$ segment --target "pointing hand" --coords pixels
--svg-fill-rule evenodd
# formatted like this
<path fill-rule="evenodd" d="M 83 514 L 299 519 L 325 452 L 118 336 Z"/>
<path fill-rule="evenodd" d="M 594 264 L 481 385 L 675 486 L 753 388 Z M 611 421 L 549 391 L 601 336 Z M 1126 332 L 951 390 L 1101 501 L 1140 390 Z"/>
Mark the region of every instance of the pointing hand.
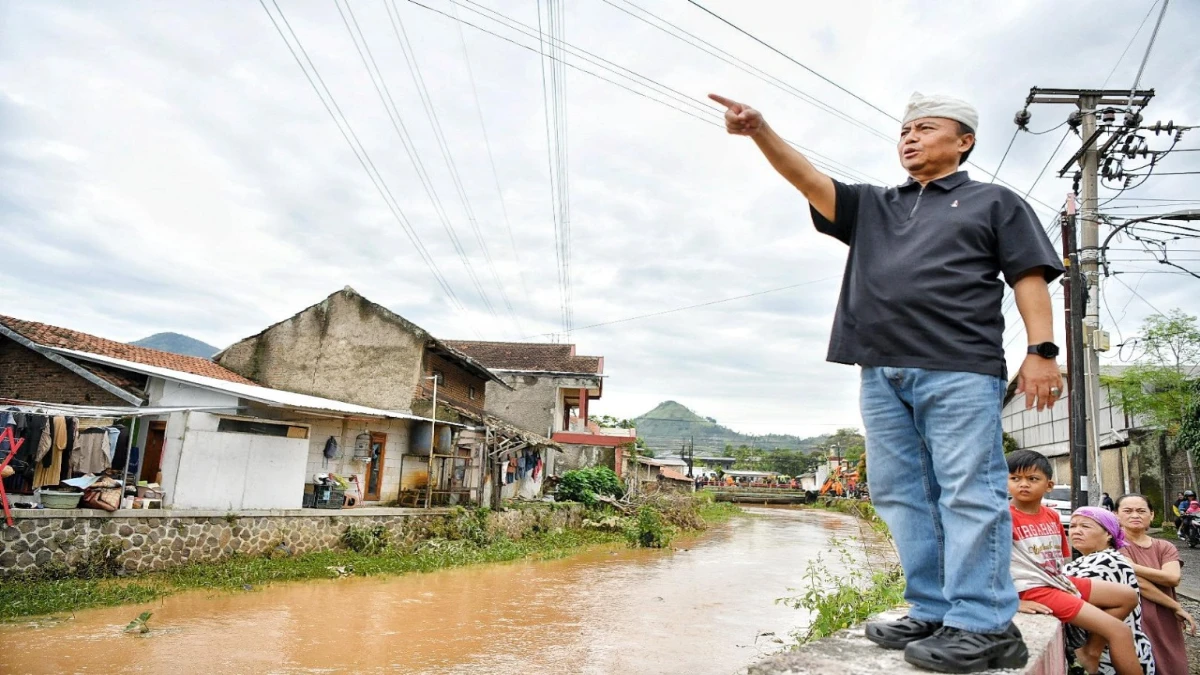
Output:
<path fill-rule="evenodd" d="M 725 120 L 728 133 L 753 137 L 765 127 L 765 122 L 761 113 L 749 106 L 715 94 L 709 94 L 710 99 L 726 107 Z"/>

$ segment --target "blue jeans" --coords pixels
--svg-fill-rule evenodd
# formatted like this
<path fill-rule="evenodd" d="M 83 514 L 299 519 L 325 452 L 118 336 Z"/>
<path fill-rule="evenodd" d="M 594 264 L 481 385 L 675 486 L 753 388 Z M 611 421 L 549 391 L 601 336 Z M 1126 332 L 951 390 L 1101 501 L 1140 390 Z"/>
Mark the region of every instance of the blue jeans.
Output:
<path fill-rule="evenodd" d="M 1007 627 L 1020 603 L 1009 573 L 1013 529 L 1007 502 L 1007 467 L 1004 459 L 1000 412 L 1006 385 L 1003 379 L 982 374 L 909 368 L 863 367 L 861 387 L 861 411 L 866 430 L 869 483 L 873 504 L 893 535 L 907 582 L 906 597 L 913 619 L 944 622 L 948 626 L 979 633 L 999 633 Z"/>

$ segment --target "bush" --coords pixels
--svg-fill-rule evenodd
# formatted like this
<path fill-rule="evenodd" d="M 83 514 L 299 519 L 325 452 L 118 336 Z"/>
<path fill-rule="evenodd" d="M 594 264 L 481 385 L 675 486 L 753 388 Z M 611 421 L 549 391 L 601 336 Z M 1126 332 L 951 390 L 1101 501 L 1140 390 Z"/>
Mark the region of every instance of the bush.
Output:
<path fill-rule="evenodd" d="M 840 565 L 829 565 L 820 556 L 809 562 L 805 574 L 807 587 L 802 595 L 782 598 L 776 602 L 798 609 L 806 609 L 814 615 L 807 628 L 795 631 L 792 635 L 800 644 L 828 636 L 838 631 L 860 623 L 875 614 L 902 604 L 905 585 L 903 574 L 898 565 L 892 564 L 873 569 L 869 563 L 855 558 L 840 541 L 832 543 L 840 559 Z"/>
<path fill-rule="evenodd" d="M 583 469 L 573 470 L 565 473 L 560 480 L 557 492 L 558 499 L 563 500 L 580 502 L 593 507 L 597 503 L 596 496 L 601 495 L 613 497 L 621 497 L 624 493 L 624 488 L 620 480 L 612 470 L 606 467 L 591 467 Z"/>
<path fill-rule="evenodd" d="M 368 555 L 375 555 L 385 552 L 389 548 L 391 541 L 391 533 L 384 525 L 378 525 L 367 527 L 351 525 L 346 528 L 341 537 L 341 543 L 347 548 L 357 553 Z"/>
<path fill-rule="evenodd" d="M 627 534 L 635 546 L 646 548 L 666 548 L 675 534 L 675 528 L 665 522 L 657 509 L 649 505 L 644 505 L 639 508 L 635 525 Z"/>

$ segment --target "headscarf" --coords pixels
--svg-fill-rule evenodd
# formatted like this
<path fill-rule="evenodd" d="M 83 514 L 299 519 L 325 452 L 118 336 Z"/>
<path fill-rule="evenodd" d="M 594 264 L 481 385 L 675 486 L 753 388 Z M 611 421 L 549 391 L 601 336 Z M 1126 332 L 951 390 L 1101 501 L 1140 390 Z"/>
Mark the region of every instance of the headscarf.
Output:
<path fill-rule="evenodd" d="M 979 117 L 977 110 L 969 103 L 960 99 L 939 94 L 925 95 L 919 92 L 914 92 L 907 105 L 903 117 L 902 124 L 906 124 L 916 119 L 928 117 L 946 118 L 960 122 L 974 131 L 978 129 Z"/>
<path fill-rule="evenodd" d="M 1126 540 L 1117 518 L 1113 513 L 1103 508 L 1087 506 L 1076 509 L 1072 515 L 1082 516 L 1093 520 L 1109 533 L 1113 540 L 1113 548 L 1120 549 L 1126 545 Z"/>

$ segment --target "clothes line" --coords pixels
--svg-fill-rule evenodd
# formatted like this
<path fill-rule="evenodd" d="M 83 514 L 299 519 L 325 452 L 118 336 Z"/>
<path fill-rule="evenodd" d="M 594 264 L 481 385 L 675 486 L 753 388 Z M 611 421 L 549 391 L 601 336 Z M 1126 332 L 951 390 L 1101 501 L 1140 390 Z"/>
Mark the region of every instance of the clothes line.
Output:
<path fill-rule="evenodd" d="M 104 418 L 115 419 L 164 415 L 176 412 L 198 411 L 205 412 L 238 410 L 244 408 L 237 406 L 173 406 L 159 407 L 89 406 L 53 403 L 0 397 L 0 406 L 19 408 L 19 412 L 35 414 L 55 414 L 86 418 Z"/>

